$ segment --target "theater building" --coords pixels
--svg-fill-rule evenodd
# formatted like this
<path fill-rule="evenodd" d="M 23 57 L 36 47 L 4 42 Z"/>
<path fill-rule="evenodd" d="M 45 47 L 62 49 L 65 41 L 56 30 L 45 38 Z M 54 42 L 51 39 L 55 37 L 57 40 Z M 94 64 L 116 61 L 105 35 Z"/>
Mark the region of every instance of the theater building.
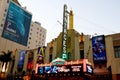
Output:
<path fill-rule="evenodd" d="M 120 62 L 120 34 L 118 33 L 119 34 L 102 35 L 98 35 L 90 37 L 89 35 L 80 34 L 80 33 L 73 29 L 73 26 L 71 29 L 71 25 L 69 25 L 69 29 L 67 29 L 67 50 L 68 60 L 66 61 L 77 60 L 81 60 L 85 58 L 87 58 L 89 62 L 90 62 L 93 67 L 93 73 L 97 80 L 107 80 L 105 79 L 112 80 L 118 80 L 120 79 L 119 75 L 120 76 L 119 64 Z M 60 58 L 62 58 L 62 31 L 59 36 L 51 41 L 51 42 L 47 44 L 46 52 L 45 57 L 44 59 L 45 63 L 49 63 L 53 60 L 59 57 Z"/>

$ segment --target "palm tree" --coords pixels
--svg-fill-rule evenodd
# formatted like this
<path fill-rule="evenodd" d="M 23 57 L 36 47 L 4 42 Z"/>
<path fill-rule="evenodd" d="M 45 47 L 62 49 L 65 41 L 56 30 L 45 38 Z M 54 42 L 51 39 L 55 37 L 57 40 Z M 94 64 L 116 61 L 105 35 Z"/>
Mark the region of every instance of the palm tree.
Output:
<path fill-rule="evenodd" d="M 7 65 L 8 67 L 8 61 L 9 63 L 12 59 L 11 54 L 12 56 L 12 51 L 9 51 L 9 49 L 7 53 L 3 51 L 1 52 L 4 54 L 0 55 L 0 61 L 3 62 L 2 66 L 2 70 L 3 69 L 6 71 Z M 5 65 L 5 69 L 4 69 L 4 65 Z"/>

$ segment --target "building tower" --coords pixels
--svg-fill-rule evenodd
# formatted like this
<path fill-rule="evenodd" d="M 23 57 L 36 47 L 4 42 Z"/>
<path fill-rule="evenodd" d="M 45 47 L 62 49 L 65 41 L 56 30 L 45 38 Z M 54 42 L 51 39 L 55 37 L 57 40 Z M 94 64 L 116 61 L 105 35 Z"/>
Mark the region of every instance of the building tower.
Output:
<path fill-rule="evenodd" d="M 73 12 L 74 11 L 70 10 L 69 17 L 69 29 L 73 29 L 74 24 L 73 20 L 74 22 L 74 17 Z"/>

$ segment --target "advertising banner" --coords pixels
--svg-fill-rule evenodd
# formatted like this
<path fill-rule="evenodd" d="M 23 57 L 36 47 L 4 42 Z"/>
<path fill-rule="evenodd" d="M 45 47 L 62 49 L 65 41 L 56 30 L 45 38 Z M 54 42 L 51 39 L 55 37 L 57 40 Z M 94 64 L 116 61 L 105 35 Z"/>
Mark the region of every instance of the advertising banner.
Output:
<path fill-rule="evenodd" d="M 105 39 L 104 35 L 102 35 L 100 36 L 92 37 L 92 45 L 93 59 L 94 63 L 102 63 L 106 62 L 107 58 L 106 60 L 106 50 L 105 43 Z"/>
<path fill-rule="evenodd" d="M 93 73 L 93 69 L 91 65 L 86 64 L 86 73 L 94 74 Z"/>
<path fill-rule="evenodd" d="M 7 14 L 5 22 L 3 31 L 2 36 L 3 37 L 12 41 L 16 42 L 25 46 L 27 46 L 28 37 L 29 33 L 30 26 L 32 15 L 17 5 L 15 3 L 11 2 L 10 1 Z"/>
<path fill-rule="evenodd" d="M 34 65 L 33 60 L 34 55 L 33 51 L 29 51 L 28 54 L 28 60 L 27 69 L 28 71 L 32 71 Z"/>
<path fill-rule="evenodd" d="M 37 59 L 37 63 L 43 63 L 45 51 L 46 47 L 44 45 L 43 47 L 39 47 L 38 50 Z"/>
<path fill-rule="evenodd" d="M 24 65 L 24 61 L 26 52 L 25 50 L 20 50 L 20 55 L 18 61 L 18 71 L 22 71 Z"/>

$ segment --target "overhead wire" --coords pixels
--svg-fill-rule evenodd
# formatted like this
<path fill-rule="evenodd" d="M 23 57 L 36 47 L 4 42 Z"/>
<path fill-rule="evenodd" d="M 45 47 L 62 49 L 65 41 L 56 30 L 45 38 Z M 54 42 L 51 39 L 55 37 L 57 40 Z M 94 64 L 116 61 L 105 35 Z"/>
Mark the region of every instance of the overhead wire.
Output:
<path fill-rule="evenodd" d="M 74 15 L 78 17 L 74 17 L 77 18 L 81 20 L 83 20 L 91 24 L 97 26 L 93 28 L 95 29 L 95 28 L 100 30 L 100 28 L 103 32 L 103 30 L 107 30 L 112 33 L 117 33 L 115 31 L 111 30 L 109 29 L 111 28 L 106 28 L 106 27 L 96 23 L 82 17 L 78 16 L 74 14 Z"/>

